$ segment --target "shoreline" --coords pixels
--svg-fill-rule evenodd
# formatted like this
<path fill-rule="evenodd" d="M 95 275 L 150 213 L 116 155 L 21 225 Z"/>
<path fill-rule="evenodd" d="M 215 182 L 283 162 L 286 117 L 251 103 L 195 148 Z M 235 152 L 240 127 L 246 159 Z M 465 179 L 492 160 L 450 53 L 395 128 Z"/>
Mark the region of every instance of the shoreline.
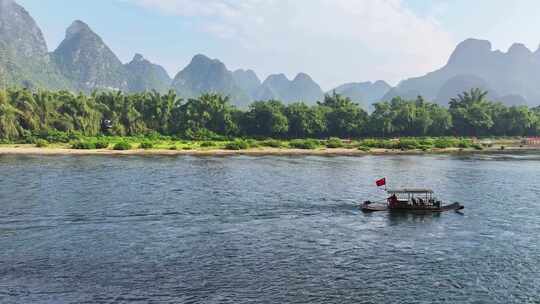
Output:
<path fill-rule="evenodd" d="M 327 148 L 310 150 L 281 148 L 257 148 L 242 150 L 209 149 L 179 150 L 151 149 L 148 150 L 138 149 L 120 151 L 108 149 L 88 150 L 81 150 L 65 148 L 52 147 L 40 148 L 28 145 L 0 147 L 0 155 L 16 155 L 57 156 L 68 155 L 91 156 L 101 155 L 106 156 L 177 156 L 236 156 L 240 155 L 253 156 L 358 156 L 381 155 L 425 155 L 448 154 L 471 154 L 494 153 L 511 153 L 533 151 L 540 151 L 540 146 L 512 147 L 507 147 L 503 150 L 499 147 L 486 148 L 482 150 L 450 148 L 446 149 L 435 149 L 427 151 L 417 150 L 401 150 L 373 149 L 369 151 L 364 151 L 356 149 L 349 149 L 341 148 L 331 149 Z"/>

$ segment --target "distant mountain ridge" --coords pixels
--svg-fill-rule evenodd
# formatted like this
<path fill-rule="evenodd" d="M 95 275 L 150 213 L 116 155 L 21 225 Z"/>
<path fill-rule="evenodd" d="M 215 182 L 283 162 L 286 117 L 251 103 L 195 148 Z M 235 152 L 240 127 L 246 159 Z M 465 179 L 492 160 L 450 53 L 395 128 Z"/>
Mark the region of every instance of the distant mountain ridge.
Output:
<path fill-rule="evenodd" d="M 69 86 L 67 79 L 63 78 L 49 56 L 47 46 L 41 30 L 34 20 L 26 10 L 12 0 L 0 0 L 0 80 L 7 84 L 16 84 L 29 87 L 45 87 L 57 89 Z"/>
<path fill-rule="evenodd" d="M 101 38 L 85 22 L 77 20 L 66 30 L 65 38 L 53 52 L 49 53 L 42 31 L 27 11 L 13 0 L 0 0 L 0 85 L 19 86 L 33 88 L 62 89 L 87 92 L 98 90 L 119 90 L 132 93 L 154 90 L 164 92 L 172 89 L 185 98 L 192 98 L 206 92 L 211 92 L 229 95 L 233 103 L 240 107 L 246 107 L 251 101 L 275 99 L 288 103 L 300 101 L 313 104 L 322 99 L 325 94 L 319 85 L 307 73 L 299 73 L 290 81 L 285 74 L 272 74 L 262 81 L 253 70 L 240 70 L 230 71 L 222 61 L 199 54 L 193 57 L 190 63 L 172 79 L 163 67 L 147 60 L 137 53 L 129 63 L 123 63 Z M 458 45 L 445 66 L 423 76 L 404 80 L 393 88 L 381 80 L 374 82 L 354 82 L 341 85 L 326 93 L 337 92 L 360 104 L 367 110 L 373 103 L 399 96 L 406 98 L 415 98 L 419 95 L 444 105 L 453 97 L 462 92 L 477 87 L 490 92 L 489 97 L 509 105 L 540 104 L 540 87 L 536 86 L 540 79 L 540 49 L 533 52 L 521 44 L 513 44 L 506 53 L 492 50 L 491 42 L 485 40 L 467 39 Z"/>
<path fill-rule="evenodd" d="M 237 85 L 232 72 L 228 70 L 222 62 L 216 59 L 211 59 L 203 54 L 197 54 L 185 68 L 176 75 L 172 83 L 172 88 L 185 97 L 197 97 L 204 93 L 220 93 L 231 96 L 232 100 L 239 106 L 244 106 L 248 104 L 250 100 L 249 96 Z"/>
<path fill-rule="evenodd" d="M 128 91 L 128 75 L 122 63 L 113 52 L 103 41 L 97 34 L 92 31 L 88 25 L 81 21 L 77 20 L 67 29 L 65 38 L 58 47 L 52 54 L 55 62 L 64 76 L 75 84 L 75 89 L 83 91 L 100 90 L 117 90 Z"/>
<path fill-rule="evenodd" d="M 257 75 L 253 70 L 248 70 L 238 69 L 233 72 L 233 76 L 235 81 L 237 85 L 247 93 L 252 99 L 261 84 L 261 81 Z"/>
<path fill-rule="evenodd" d="M 467 39 L 458 45 L 445 66 L 435 71 L 420 77 L 411 78 L 403 81 L 383 98 L 389 99 L 395 96 L 400 96 L 411 98 L 420 94 L 426 98 L 434 100 L 443 105 L 448 103 L 449 97 L 474 87 L 479 87 L 489 91 L 492 98 L 502 101 L 512 100 L 521 103 L 525 101 L 532 105 L 540 103 L 540 89 L 537 85 L 540 79 L 540 49 L 534 52 L 531 51 L 522 44 L 517 43 L 512 45 L 506 53 L 492 50 L 491 42 L 485 40 Z"/>
<path fill-rule="evenodd" d="M 128 91 L 133 92 L 141 92 L 154 90 L 158 92 L 165 93 L 170 89 L 172 80 L 166 70 L 161 66 L 153 63 L 144 58 L 142 54 L 135 54 L 135 55 L 131 62 L 124 65 L 124 69 L 128 72 Z"/>
<path fill-rule="evenodd" d="M 349 97 L 353 100 L 362 102 L 362 106 L 367 109 L 371 106 L 370 105 L 376 102 L 381 101 L 381 98 L 387 94 L 391 90 L 391 86 L 383 80 L 380 80 L 375 82 L 348 83 L 337 87 L 333 89 L 330 93 L 335 92 L 342 95 Z"/>
<path fill-rule="evenodd" d="M 314 103 L 323 98 L 324 94 L 320 86 L 308 75 L 304 73 L 299 73 L 293 80 L 289 80 L 284 74 L 276 74 L 268 76 L 255 93 L 254 99 L 261 100 L 280 100 L 286 103 L 289 103 L 297 101 L 303 101 L 307 103 Z"/>
<path fill-rule="evenodd" d="M 299 101 L 313 104 L 323 98 L 324 93 L 320 86 L 307 74 L 301 72 L 291 81 L 283 74 L 270 75 L 263 83 L 254 71 L 241 69 L 231 72 L 219 59 L 211 59 L 201 54 L 194 56 L 190 63 L 172 79 L 163 67 L 149 61 L 139 54 L 135 54 L 132 61 L 124 64 L 100 37 L 84 21 L 76 20 L 66 29 L 65 38 L 53 52 L 49 53 L 42 32 L 28 12 L 13 0 L 0 0 L 0 80 L 9 85 L 90 92 L 96 90 L 119 90 L 129 92 L 138 92 L 154 90 L 162 92 L 172 89 L 185 98 L 194 97 L 206 92 L 227 94 L 236 105 L 244 107 L 254 100 L 276 99 L 288 103 Z M 357 100 L 361 103 L 372 102 L 378 99 L 371 93 L 366 93 L 367 100 Z M 361 96 L 345 90 L 343 94 L 355 99 Z"/>

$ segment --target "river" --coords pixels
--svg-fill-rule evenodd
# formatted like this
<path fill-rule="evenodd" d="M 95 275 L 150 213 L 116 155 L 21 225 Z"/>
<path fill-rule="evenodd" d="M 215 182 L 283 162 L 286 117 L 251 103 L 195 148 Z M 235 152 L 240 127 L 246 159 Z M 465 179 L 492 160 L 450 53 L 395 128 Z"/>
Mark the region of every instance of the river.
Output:
<path fill-rule="evenodd" d="M 252 157 L 126 156 L 0 156 L 0 303 L 539 303 L 540 290 L 540 154 L 471 154 L 456 155 L 333 157 Z M 358 210 L 358 201 L 384 198 L 384 192 L 373 185 L 380 177 L 386 177 L 390 187 L 412 186 L 433 188 L 444 201 L 460 201 L 466 207 L 462 214 L 453 212 L 437 215 L 400 215 L 385 213 L 364 214 Z"/>

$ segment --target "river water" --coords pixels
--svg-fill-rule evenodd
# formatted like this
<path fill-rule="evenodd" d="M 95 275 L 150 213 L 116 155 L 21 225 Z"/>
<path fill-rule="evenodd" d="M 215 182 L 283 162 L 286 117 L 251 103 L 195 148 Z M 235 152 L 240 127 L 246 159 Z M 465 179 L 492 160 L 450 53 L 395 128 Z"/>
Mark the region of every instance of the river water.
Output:
<path fill-rule="evenodd" d="M 0 303 L 540 303 L 540 154 L 452 156 L 278 157 L 204 157 L 0 156 Z M 410 186 L 434 188 L 442 200 L 462 202 L 466 207 L 462 214 L 453 212 L 440 215 L 363 214 L 358 209 L 358 201 L 385 197 L 374 185 L 375 180 L 386 176 L 391 187 Z"/>

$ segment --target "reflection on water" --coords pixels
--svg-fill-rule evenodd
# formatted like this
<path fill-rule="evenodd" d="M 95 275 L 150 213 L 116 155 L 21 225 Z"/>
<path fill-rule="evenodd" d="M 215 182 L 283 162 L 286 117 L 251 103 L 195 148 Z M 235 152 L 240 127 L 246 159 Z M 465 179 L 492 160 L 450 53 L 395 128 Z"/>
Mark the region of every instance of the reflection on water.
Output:
<path fill-rule="evenodd" d="M 407 156 L 313 157 L 50 157 L 0 156 L 0 303 L 411 303 L 534 303 L 540 293 L 540 204 L 539 200 L 540 155 L 523 153 L 518 155 L 498 154 Z M 374 186 L 374 180 L 387 176 L 391 187 L 413 186 L 434 188 L 443 201 L 460 201 L 467 207 L 462 214 L 452 212 L 441 214 L 380 213 L 364 214 L 357 208 L 360 201 L 384 199 L 385 194 Z"/>
<path fill-rule="evenodd" d="M 414 223 L 424 223 L 438 220 L 441 216 L 441 213 L 434 213 L 417 211 L 415 212 L 389 212 L 387 213 L 389 225 L 396 225 Z"/>

